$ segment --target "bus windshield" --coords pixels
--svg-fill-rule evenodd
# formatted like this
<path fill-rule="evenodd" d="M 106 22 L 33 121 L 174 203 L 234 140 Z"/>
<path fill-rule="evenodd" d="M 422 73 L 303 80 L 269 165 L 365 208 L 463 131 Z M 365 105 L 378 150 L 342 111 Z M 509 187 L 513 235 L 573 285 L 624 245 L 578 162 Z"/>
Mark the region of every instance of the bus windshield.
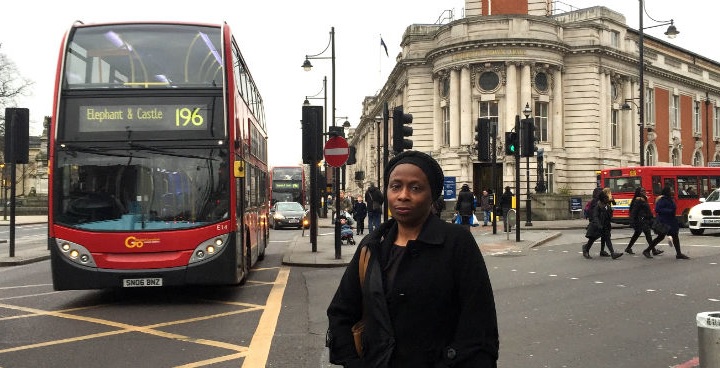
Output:
<path fill-rule="evenodd" d="M 79 26 L 70 36 L 63 80 L 63 88 L 72 90 L 94 88 L 120 87 L 125 88 L 149 88 L 220 87 L 224 85 L 220 28 L 212 27 L 164 24 L 114 24 L 98 26 Z"/>
<path fill-rule="evenodd" d="M 229 202 L 227 150 L 215 148 L 185 148 L 177 146 L 153 147 L 129 143 L 127 147 L 65 146 L 58 151 L 56 163 L 55 198 L 53 210 L 57 224 L 83 229 L 114 231 L 148 231 L 197 227 L 228 218 Z"/>

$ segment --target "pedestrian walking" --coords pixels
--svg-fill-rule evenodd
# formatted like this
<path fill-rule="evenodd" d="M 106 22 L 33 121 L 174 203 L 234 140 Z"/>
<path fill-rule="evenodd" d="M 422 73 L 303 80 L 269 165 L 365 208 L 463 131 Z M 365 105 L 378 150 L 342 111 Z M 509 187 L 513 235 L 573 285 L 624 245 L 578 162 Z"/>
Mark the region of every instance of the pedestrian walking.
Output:
<path fill-rule="evenodd" d="M 660 232 L 648 247 L 643 251 L 643 255 L 647 258 L 653 258 L 651 253 L 655 248 L 666 236 L 670 236 L 672 240 L 672 244 L 676 252 L 676 259 L 689 259 L 689 257 L 681 252 L 679 236 L 679 224 L 675 216 L 677 207 L 675 202 L 673 189 L 669 186 L 665 186 L 661 192 L 661 197 L 656 201 L 655 210 L 658 222 L 666 227 L 666 231 Z"/>
<path fill-rule="evenodd" d="M 487 190 L 483 190 L 480 199 L 480 209 L 483 214 L 483 226 L 487 226 L 491 219 L 491 213 L 492 207 L 491 202 L 491 198 Z"/>
<path fill-rule="evenodd" d="M 472 217 L 476 208 L 475 198 L 472 192 L 471 192 L 468 184 L 463 184 L 459 193 L 458 192 L 457 200 L 455 208 L 457 215 L 461 218 L 460 224 L 461 224 L 469 228 L 471 224 Z"/>
<path fill-rule="evenodd" d="M 431 156 L 418 151 L 404 151 L 389 161 L 384 175 L 387 201 L 392 218 L 363 238 L 344 274 L 327 311 L 329 328 L 326 338 L 331 363 L 347 367 L 393 368 L 398 367 L 428 368 L 445 367 L 468 368 L 496 368 L 499 349 L 498 324 L 492 287 L 483 257 L 473 236 L 469 231 L 431 215 L 432 202 L 440 195 L 443 184 L 443 170 Z M 351 327 L 362 318 L 364 330 L 361 336 L 361 354 L 356 347 Z M 368 253 L 369 257 L 361 269 L 359 257 Z"/>
<path fill-rule="evenodd" d="M 608 212 L 610 216 L 610 219 L 612 219 L 614 206 L 616 203 L 612 196 L 612 193 L 610 187 L 606 187 L 601 190 L 607 195 L 608 199 L 609 197 L 608 208 Z M 600 249 L 600 256 L 606 257 L 610 257 L 612 255 L 611 254 L 605 251 L 606 246 L 605 241 L 605 239 L 601 237 L 600 242 L 601 240 Z"/>
<path fill-rule="evenodd" d="M 365 193 L 365 201 L 367 206 L 368 214 L 368 227 L 369 233 L 371 233 L 380 226 L 380 220 L 382 213 L 383 209 L 384 197 L 383 193 L 372 182 L 368 188 Z"/>
<path fill-rule="evenodd" d="M 631 254 L 635 254 L 632 249 L 634 244 L 641 234 L 644 234 L 649 247 L 652 242 L 651 226 L 653 218 L 644 187 L 636 188 L 634 196 L 629 206 L 629 214 L 630 226 L 635 230 L 625 250 L 626 253 Z M 663 253 L 663 251 L 653 248 L 653 254 L 656 255 Z"/>
<path fill-rule="evenodd" d="M 367 215 L 367 205 L 363 200 L 362 196 L 357 196 L 357 199 L 353 207 L 353 217 L 356 222 L 356 229 L 357 235 L 362 235 L 364 232 L 364 225 L 365 219 Z"/>
<path fill-rule="evenodd" d="M 587 229 L 586 236 L 588 240 L 582 248 L 583 256 L 587 259 L 591 259 L 589 251 L 593 243 L 600 238 L 604 238 L 605 244 L 610 252 L 610 256 L 614 259 L 621 257 L 624 254 L 620 252 L 614 252 L 611 239 L 611 216 L 609 208 L 610 201 L 606 193 L 601 191 L 598 196 L 597 202 L 593 209 L 590 222 Z"/>
<path fill-rule="evenodd" d="M 507 218 L 509 210 L 512 208 L 512 200 L 514 195 L 511 190 L 509 186 L 506 186 L 505 189 L 500 198 L 500 206 L 502 210 L 504 229 L 505 232 L 509 232 L 512 227 L 512 224 L 508 224 L 508 218 Z"/>

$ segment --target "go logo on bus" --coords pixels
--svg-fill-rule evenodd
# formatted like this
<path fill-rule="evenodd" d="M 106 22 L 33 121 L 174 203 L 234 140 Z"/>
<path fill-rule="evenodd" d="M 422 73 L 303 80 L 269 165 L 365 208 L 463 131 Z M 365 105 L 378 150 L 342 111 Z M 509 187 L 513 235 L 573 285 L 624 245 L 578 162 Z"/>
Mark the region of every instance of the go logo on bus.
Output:
<path fill-rule="evenodd" d="M 200 113 L 200 108 L 190 109 L 192 108 L 183 107 L 185 108 L 177 108 L 175 112 L 175 122 L 176 126 L 181 127 L 187 126 L 190 124 L 194 126 L 201 126 L 205 123 L 203 117 Z"/>
<path fill-rule="evenodd" d="M 128 248 L 140 248 L 144 246 L 144 242 L 140 239 L 137 238 L 133 236 L 130 236 L 125 239 L 125 246 Z"/>

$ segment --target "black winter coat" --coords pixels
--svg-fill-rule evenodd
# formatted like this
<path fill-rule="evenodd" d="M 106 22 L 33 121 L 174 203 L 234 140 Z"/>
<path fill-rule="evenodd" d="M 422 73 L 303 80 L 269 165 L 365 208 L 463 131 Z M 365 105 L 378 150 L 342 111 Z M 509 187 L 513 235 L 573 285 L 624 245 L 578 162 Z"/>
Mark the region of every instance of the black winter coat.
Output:
<path fill-rule="evenodd" d="M 363 239 L 342 278 L 336 293 L 327 311 L 329 320 L 328 341 L 331 362 L 348 367 L 382 368 L 387 367 L 439 368 L 444 367 L 471 368 L 485 368 L 496 367 L 499 347 L 498 327 L 493 293 L 486 267 L 478 246 L 471 234 L 466 228 L 443 221 L 435 216 L 429 216 L 417 240 L 408 242 L 406 251 L 399 265 L 392 289 L 386 292 L 383 286 L 384 268 L 397 232 L 397 224 L 391 219 Z M 363 316 L 363 307 L 366 313 L 366 325 L 363 337 L 364 355 L 362 359 L 356 354 L 350 327 Z M 358 263 L 360 248 L 368 244 L 371 253 L 363 291 L 359 284 Z"/>
<path fill-rule="evenodd" d="M 634 198 L 631 202 L 629 209 L 629 217 L 630 225 L 633 229 L 641 231 L 645 230 L 650 228 L 652 221 L 653 216 L 646 197 L 642 196 L 639 196 Z"/>
<path fill-rule="evenodd" d="M 456 211 L 458 211 L 459 215 L 464 216 L 469 216 L 473 214 L 476 208 L 475 198 L 472 192 L 468 190 L 464 191 L 460 191 L 458 195 L 456 206 Z"/>

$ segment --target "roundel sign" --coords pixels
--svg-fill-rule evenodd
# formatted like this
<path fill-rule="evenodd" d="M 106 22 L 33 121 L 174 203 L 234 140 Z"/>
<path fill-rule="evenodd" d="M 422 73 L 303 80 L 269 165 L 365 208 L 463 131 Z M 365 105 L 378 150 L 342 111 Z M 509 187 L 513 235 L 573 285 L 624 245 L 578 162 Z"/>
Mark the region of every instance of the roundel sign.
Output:
<path fill-rule="evenodd" d="M 341 167 L 347 160 L 349 156 L 349 150 L 347 141 L 344 137 L 336 136 L 328 139 L 324 147 L 324 158 L 327 164 L 333 167 Z"/>

